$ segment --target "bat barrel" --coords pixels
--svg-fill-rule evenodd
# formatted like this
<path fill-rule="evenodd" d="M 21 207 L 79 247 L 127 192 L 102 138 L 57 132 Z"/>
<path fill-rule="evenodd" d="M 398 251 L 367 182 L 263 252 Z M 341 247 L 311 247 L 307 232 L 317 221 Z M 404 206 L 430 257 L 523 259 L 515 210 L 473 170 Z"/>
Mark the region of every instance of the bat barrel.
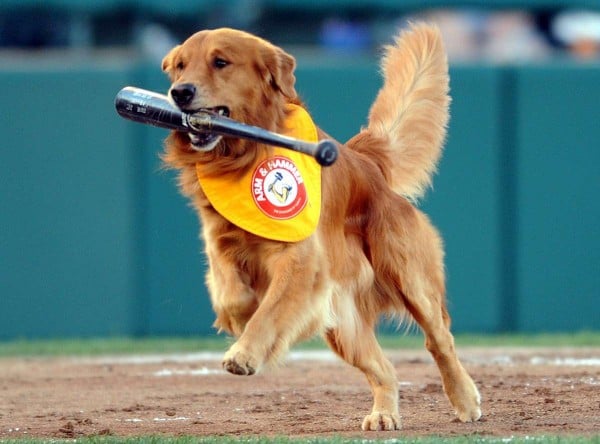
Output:
<path fill-rule="evenodd" d="M 189 116 L 181 111 L 171 104 L 165 95 L 133 87 L 125 87 L 116 95 L 115 102 L 115 108 L 119 115 L 130 120 L 163 128 L 182 131 L 190 131 L 188 120 Z"/>

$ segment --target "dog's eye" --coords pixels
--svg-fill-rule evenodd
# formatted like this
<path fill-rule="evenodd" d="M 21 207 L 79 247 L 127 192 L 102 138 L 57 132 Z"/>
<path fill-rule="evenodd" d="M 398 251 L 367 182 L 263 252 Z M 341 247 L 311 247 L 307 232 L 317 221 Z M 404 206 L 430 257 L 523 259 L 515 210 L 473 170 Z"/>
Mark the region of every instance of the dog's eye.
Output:
<path fill-rule="evenodd" d="M 179 70 L 183 70 L 184 68 L 184 63 L 181 61 L 179 61 L 176 65 L 176 69 Z"/>
<path fill-rule="evenodd" d="M 213 66 L 217 69 L 222 69 L 224 68 L 230 64 L 230 62 L 226 60 L 219 57 L 215 57 L 213 61 Z"/>

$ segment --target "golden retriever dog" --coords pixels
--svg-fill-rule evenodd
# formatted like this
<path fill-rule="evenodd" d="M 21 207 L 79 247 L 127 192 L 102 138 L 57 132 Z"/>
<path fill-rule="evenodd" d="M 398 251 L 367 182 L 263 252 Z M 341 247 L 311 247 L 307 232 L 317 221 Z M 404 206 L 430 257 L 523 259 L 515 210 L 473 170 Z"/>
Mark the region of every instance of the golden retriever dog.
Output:
<path fill-rule="evenodd" d="M 398 385 L 394 368 L 379 346 L 374 329 L 382 315 L 417 321 L 425 336 L 425 345 L 439 368 L 445 392 L 460 422 L 476 421 L 481 417 L 480 396 L 473 381 L 457 357 L 446 305 L 442 239 L 429 220 L 414 204 L 430 184 L 443 148 L 449 116 L 449 84 L 447 58 L 438 29 L 429 24 L 413 24 L 386 47 L 381 66 L 385 81 L 369 112 L 368 125 L 349 141 L 339 145 L 339 158 L 333 166 L 321 169 L 320 217 L 314 232 L 302 240 L 291 242 L 268 239 L 251 233 L 226 219 L 213 207 L 198 179 L 199 166 L 205 176 L 240 178 L 274 149 L 259 142 L 226 137 L 172 132 L 166 140 L 163 157 L 166 164 L 179 170 L 179 185 L 199 214 L 209 267 L 206 280 L 216 317 L 215 327 L 237 338 L 224 356 L 223 367 L 235 375 L 251 375 L 277 362 L 294 343 L 320 334 L 338 356 L 364 373 L 373 395 L 373 406 L 362 422 L 362 430 L 392 430 L 400 428 Z M 161 64 L 172 83 L 168 94 L 175 105 L 188 112 L 210 107 L 236 120 L 282 134 L 289 104 L 302 105 L 295 89 L 295 59 L 279 47 L 246 32 L 225 28 L 198 32 L 170 51 Z M 329 137 L 317 127 L 318 140 Z"/>

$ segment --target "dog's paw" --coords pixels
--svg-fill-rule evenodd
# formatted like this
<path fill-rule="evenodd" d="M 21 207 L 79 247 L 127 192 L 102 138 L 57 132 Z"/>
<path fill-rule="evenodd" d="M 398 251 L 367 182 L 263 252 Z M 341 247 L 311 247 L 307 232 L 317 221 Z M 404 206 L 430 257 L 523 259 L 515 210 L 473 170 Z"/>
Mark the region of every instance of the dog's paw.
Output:
<path fill-rule="evenodd" d="M 481 397 L 474 383 L 470 382 L 469 384 L 466 384 L 467 389 L 465 394 L 463 394 L 455 404 L 455 413 L 458 419 L 462 422 L 473 422 L 478 420 L 482 417 L 481 404 Z"/>
<path fill-rule="evenodd" d="M 482 415 L 481 408 L 477 407 L 470 410 L 466 410 L 461 412 L 456 412 L 456 415 L 458 419 L 462 422 L 474 422 L 480 419 Z"/>
<path fill-rule="evenodd" d="M 401 423 L 400 416 L 396 413 L 389 413 L 373 412 L 365 417 L 362 423 L 361 429 L 364 431 L 388 431 L 397 430 L 401 428 Z"/>
<path fill-rule="evenodd" d="M 479 397 L 477 396 L 469 405 L 465 405 L 455 411 L 457 418 L 462 422 L 473 422 L 478 420 L 481 418 L 482 414 Z"/>
<path fill-rule="evenodd" d="M 252 356 L 240 350 L 235 350 L 233 346 L 225 355 L 222 364 L 224 369 L 230 373 L 238 375 L 251 375 L 255 374 L 258 368 L 258 364 L 256 360 L 252 358 Z"/>

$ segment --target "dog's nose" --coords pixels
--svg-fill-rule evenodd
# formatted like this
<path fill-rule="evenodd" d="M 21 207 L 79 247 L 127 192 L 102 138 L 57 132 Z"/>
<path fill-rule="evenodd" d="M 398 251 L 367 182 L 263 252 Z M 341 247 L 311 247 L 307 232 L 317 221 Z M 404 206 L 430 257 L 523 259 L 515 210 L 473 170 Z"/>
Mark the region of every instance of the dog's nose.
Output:
<path fill-rule="evenodd" d="M 185 106 L 191 103 L 195 95 L 196 91 L 196 87 L 192 84 L 188 83 L 184 83 L 172 87 L 170 92 L 171 96 L 176 104 L 181 107 Z"/>

